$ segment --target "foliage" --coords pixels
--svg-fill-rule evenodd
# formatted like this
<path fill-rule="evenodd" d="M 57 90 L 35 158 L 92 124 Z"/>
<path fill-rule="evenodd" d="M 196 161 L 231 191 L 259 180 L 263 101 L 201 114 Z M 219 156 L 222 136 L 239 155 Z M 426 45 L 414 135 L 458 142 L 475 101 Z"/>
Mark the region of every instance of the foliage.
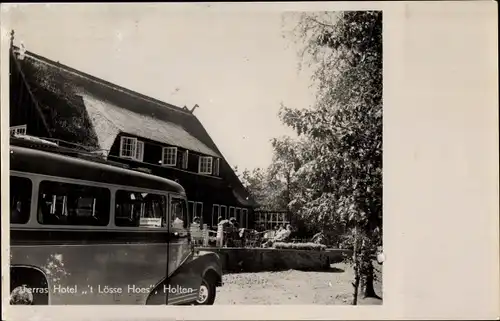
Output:
<path fill-rule="evenodd" d="M 273 244 L 273 248 L 280 249 L 285 249 L 304 250 L 315 250 L 322 251 L 326 250 L 326 245 L 311 243 L 293 243 L 277 242 Z"/>
<path fill-rule="evenodd" d="M 285 186 L 282 182 L 275 178 L 271 175 L 269 169 L 257 168 L 251 171 L 246 168 L 242 173 L 238 175 L 242 183 L 246 188 L 252 197 L 256 200 L 259 205 L 259 208 L 265 210 L 281 210 L 286 208 L 287 204 Z"/>
<path fill-rule="evenodd" d="M 382 216 L 382 12 L 351 11 L 339 13 L 303 13 L 294 16 L 298 22 L 292 33 L 293 38 L 303 46 L 300 55 L 313 69 L 313 80 L 317 87 L 316 103 L 313 107 L 300 110 L 282 107 L 280 114 L 283 123 L 295 129 L 307 149 L 291 149 L 300 166 L 294 168 L 292 181 L 300 182 L 299 187 L 292 196 L 289 205 L 311 224 L 316 225 L 328 240 L 333 235 L 342 236 L 337 241 L 342 243 L 343 247 L 354 249 L 353 262 L 357 278 L 353 283 L 355 290 L 353 303 L 356 304 L 359 282 L 364 286 L 366 296 L 374 296 L 372 259 L 377 248 L 381 244 Z M 286 142 L 291 147 L 294 142 Z"/>

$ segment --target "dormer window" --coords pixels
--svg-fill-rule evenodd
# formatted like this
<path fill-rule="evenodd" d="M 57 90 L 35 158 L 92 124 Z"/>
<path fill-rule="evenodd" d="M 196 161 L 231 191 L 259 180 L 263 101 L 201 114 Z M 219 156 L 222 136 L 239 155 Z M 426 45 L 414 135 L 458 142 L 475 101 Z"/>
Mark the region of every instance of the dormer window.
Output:
<path fill-rule="evenodd" d="M 212 166 L 213 158 L 211 157 L 201 156 L 199 157 L 198 172 L 201 174 L 208 174 L 208 175 L 212 174 Z"/>
<path fill-rule="evenodd" d="M 26 135 L 27 125 L 21 125 L 17 126 L 14 126 L 10 127 L 10 134 L 15 136 L 20 135 Z"/>
<path fill-rule="evenodd" d="M 165 166 L 176 166 L 177 162 L 177 147 L 165 147 L 163 148 L 162 157 L 162 164 Z"/>
<path fill-rule="evenodd" d="M 142 162 L 144 155 L 144 142 L 140 141 L 133 137 L 123 136 L 125 137 L 121 137 L 120 146 L 120 157 L 124 158 L 131 159 Z"/>

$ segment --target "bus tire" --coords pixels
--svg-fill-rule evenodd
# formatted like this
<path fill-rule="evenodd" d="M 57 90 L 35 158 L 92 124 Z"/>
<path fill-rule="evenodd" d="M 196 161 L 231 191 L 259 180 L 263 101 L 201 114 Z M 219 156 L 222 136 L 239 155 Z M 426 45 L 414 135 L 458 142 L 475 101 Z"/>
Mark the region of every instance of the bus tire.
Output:
<path fill-rule="evenodd" d="M 196 300 L 194 304 L 197 305 L 213 305 L 216 297 L 216 278 L 212 277 L 211 273 L 207 273 L 203 278 L 200 286 L 198 299 Z"/>
<path fill-rule="evenodd" d="M 36 269 L 24 267 L 15 267 L 11 268 L 10 297 L 10 305 L 48 305 L 49 297 L 47 280 L 42 272 Z M 36 289 L 36 291 L 32 291 L 28 289 Z"/>

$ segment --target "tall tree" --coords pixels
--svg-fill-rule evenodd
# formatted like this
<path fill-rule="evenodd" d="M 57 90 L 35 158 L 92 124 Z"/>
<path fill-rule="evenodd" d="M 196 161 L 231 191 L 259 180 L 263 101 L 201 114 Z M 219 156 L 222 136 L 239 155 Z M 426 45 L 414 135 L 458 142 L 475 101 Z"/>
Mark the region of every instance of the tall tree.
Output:
<path fill-rule="evenodd" d="M 376 296 L 373 286 L 374 275 L 372 261 L 377 245 L 381 245 L 382 211 L 382 12 L 350 11 L 341 13 L 299 14 L 297 26 L 293 31 L 293 39 L 302 44 L 301 57 L 314 69 L 313 80 L 317 86 L 316 104 L 312 108 L 300 110 L 282 108 L 280 116 L 283 122 L 296 130 L 298 134 L 308 141 L 309 150 L 303 158 L 302 170 L 297 170 L 301 180 L 309 187 L 303 190 L 291 203 L 296 205 L 302 214 L 316 221 L 326 231 L 341 227 L 346 233 L 345 242 L 354 249 L 353 263 L 355 272 L 353 304 L 357 304 L 359 285 L 363 286 L 365 296 Z"/>
<path fill-rule="evenodd" d="M 286 187 L 284 183 L 276 178 L 271 174 L 269 169 L 256 168 L 252 170 L 245 169 L 239 176 L 242 183 L 251 195 L 254 200 L 259 204 L 259 208 L 265 210 L 282 210 L 286 208 L 287 201 L 286 198 Z"/>

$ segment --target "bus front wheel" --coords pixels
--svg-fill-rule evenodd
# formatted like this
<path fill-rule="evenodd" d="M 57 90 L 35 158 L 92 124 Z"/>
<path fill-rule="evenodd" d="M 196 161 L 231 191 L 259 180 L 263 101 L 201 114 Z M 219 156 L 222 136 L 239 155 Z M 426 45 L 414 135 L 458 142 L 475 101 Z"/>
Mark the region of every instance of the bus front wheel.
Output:
<path fill-rule="evenodd" d="M 214 278 L 210 278 L 206 276 L 204 276 L 202 280 L 202 282 L 200 286 L 198 299 L 195 301 L 195 305 L 213 305 L 215 300 L 216 294 L 216 287 L 215 280 L 211 280 Z"/>

